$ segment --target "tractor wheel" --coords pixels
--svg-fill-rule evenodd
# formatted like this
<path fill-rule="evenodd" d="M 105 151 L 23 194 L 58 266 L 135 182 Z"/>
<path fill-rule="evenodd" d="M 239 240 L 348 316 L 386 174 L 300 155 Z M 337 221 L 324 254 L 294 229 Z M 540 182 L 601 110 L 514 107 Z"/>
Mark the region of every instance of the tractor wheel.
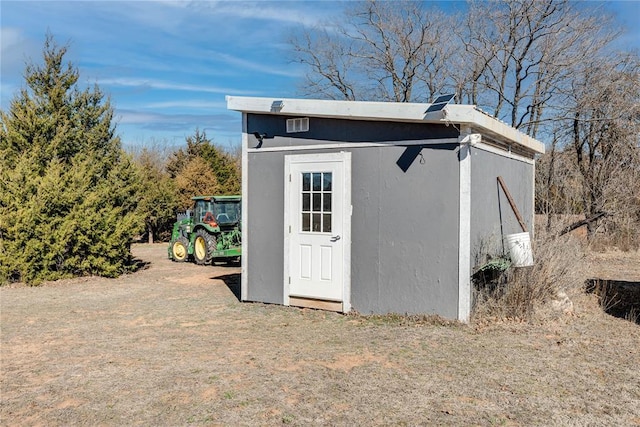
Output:
<path fill-rule="evenodd" d="M 184 262 L 188 257 L 188 249 L 189 241 L 184 237 L 180 237 L 172 243 L 171 250 L 172 260 L 178 262 Z"/>
<path fill-rule="evenodd" d="M 197 264 L 202 265 L 209 264 L 212 260 L 211 251 L 216 248 L 217 243 L 216 238 L 205 230 L 201 229 L 196 232 L 196 236 L 194 240 L 194 258 Z"/>

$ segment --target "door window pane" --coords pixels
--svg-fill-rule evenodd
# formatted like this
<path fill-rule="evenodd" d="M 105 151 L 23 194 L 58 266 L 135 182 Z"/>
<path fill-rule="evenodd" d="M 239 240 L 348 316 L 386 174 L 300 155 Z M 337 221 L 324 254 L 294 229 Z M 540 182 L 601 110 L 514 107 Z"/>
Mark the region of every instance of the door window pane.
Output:
<path fill-rule="evenodd" d="M 321 202 L 322 194 L 320 193 L 314 193 L 313 196 L 313 211 L 316 212 L 321 212 Z"/>
<path fill-rule="evenodd" d="M 313 176 L 313 191 L 321 191 L 322 187 L 321 185 L 322 181 L 322 173 L 314 173 Z"/>
<path fill-rule="evenodd" d="M 316 232 L 320 232 L 321 230 L 321 214 L 317 213 L 314 213 L 312 217 L 312 231 Z"/>
<path fill-rule="evenodd" d="M 310 218 L 311 214 L 307 213 L 303 213 L 302 216 L 302 231 L 311 231 Z"/>
<path fill-rule="evenodd" d="M 332 194 L 330 193 L 324 193 L 323 196 L 323 207 L 322 211 L 325 212 L 331 212 L 331 206 Z"/>
<path fill-rule="evenodd" d="M 303 191 L 310 191 L 311 189 L 311 174 L 309 173 L 303 173 L 302 175 Z"/>
<path fill-rule="evenodd" d="M 330 233 L 332 229 L 332 172 L 305 172 L 301 174 L 302 181 L 301 202 L 301 231 L 308 232 L 313 232 Z"/>
<path fill-rule="evenodd" d="M 321 231 L 330 233 L 332 228 L 331 225 L 331 219 L 332 215 L 330 213 L 328 214 L 323 214 L 323 226 L 322 224 L 323 230 Z"/>
<path fill-rule="evenodd" d="M 302 210 L 305 212 L 307 212 L 311 210 L 311 201 L 310 203 L 311 194 L 309 193 L 303 193 L 302 196 Z"/>
<path fill-rule="evenodd" d="M 332 191 L 332 174 L 330 173 L 326 173 L 324 174 L 323 175 L 323 190 L 326 191 Z"/>

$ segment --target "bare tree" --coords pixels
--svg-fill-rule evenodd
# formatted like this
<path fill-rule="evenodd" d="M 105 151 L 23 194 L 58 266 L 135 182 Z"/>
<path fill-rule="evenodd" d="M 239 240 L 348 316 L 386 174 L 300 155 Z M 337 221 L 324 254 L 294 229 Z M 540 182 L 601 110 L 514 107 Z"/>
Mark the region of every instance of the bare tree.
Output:
<path fill-rule="evenodd" d="M 351 45 L 344 40 L 336 33 L 332 33 L 325 28 L 304 29 L 300 34 L 292 36 L 289 42 L 293 49 L 293 60 L 307 66 L 308 71 L 305 75 L 302 92 L 306 95 L 313 95 L 333 99 L 356 100 L 356 95 L 359 91 L 356 83 L 358 79 L 351 75 L 357 73 L 357 67 L 354 63 L 354 55 Z"/>
<path fill-rule="evenodd" d="M 548 151 L 536 162 L 536 183 L 535 190 L 536 212 L 546 216 L 546 228 L 548 232 L 553 228 L 564 227 L 580 219 L 580 215 L 583 211 L 581 191 L 582 185 L 580 176 L 575 166 L 573 150 L 566 149 L 566 130 L 558 129 L 554 132 Z M 564 134 L 559 134 L 560 130 Z"/>
<path fill-rule="evenodd" d="M 467 98 L 533 137 L 542 137 L 551 143 L 550 150 L 538 167 L 538 208 L 549 214 L 547 223 L 550 227 L 553 213 L 581 213 L 588 219 L 598 217 L 603 211 L 609 214 L 604 220 L 587 222 L 588 235 L 593 236 L 598 224 L 607 224 L 609 237 L 623 229 L 628 243 L 639 236 L 631 231 L 640 226 L 636 186 L 628 186 L 638 174 L 638 111 L 640 83 L 637 55 L 611 55 L 611 42 L 619 35 L 610 18 L 601 10 L 582 8 L 577 11 L 572 3 L 562 0 L 517 1 L 472 3 L 461 38 L 469 68 L 458 68 L 464 76 L 456 78 Z"/>
<path fill-rule="evenodd" d="M 628 54 L 604 57 L 585 62 L 572 86 L 571 146 L 575 154 L 575 163 L 582 179 L 582 190 L 583 206 L 585 214 L 591 215 L 604 210 L 627 192 L 625 188 L 611 188 L 609 184 L 613 178 L 630 173 L 637 172 L 640 147 L 639 143 L 640 127 L 640 61 L 636 55 Z M 637 183 L 628 182 L 629 186 L 637 186 Z M 591 225 L 588 230 L 593 233 L 595 229 Z"/>
<path fill-rule="evenodd" d="M 614 37 L 613 33 L 605 31 L 610 22 L 603 16 L 597 17 L 576 11 L 568 0 L 517 0 L 493 2 L 471 2 L 459 35 L 459 43 L 464 47 L 466 67 L 457 68 L 455 72 L 462 73 L 455 80 L 463 83 L 461 97 L 465 97 L 472 103 L 490 110 L 494 116 L 502 118 L 534 137 L 538 134 L 540 122 L 552 120 L 546 108 L 553 104 L 555 95 L 572 79 L 573 71 L 584 59 L 599 53 Z"/>
<path fill-rule="evenodd" d="M 334 99 L 365 100 L 371 99 L 404 102 L 429 99 L 448 84 L 445 69 L 448 59 L 454 50 L 449 48 L 442 38 L 452 19 L 439 10 L 425 11 L 421 3 L 408 1 L 385 2 L 369 1 L 355 3 L 345 12 L 345 19 L 334 26 L 304 30 L 290 39 L 293 50 L 293 60 L 307 65 L 309 71 L 306 76 L 306 92 Z"/>
<path fill-rule="evenodd" d="M 360 45 L 357 55 L 371 82 L 375 83 L 373 93 L 380 99 L 398 102 L 408 102 L 414 100 L 428 100 L 443 84 L 444 74 L 440 73 L 446 64 L 447 53 L 442 50 L 441 38 L 445 16 L 442 12 L 435 10 L 428 14 L 418 2 L 383 2 L 369 1 L 357 5 L 350 13 L 350 26 L 355 31 L 344 35 L 352 34 L 353 40 Z M 415 95 L 416 87 L 420 92 Z M 419 86 L 420 81 L 425 84 Z"/>
<path fill-rule="evenodd" d="M 565 94 L 564 105 L 557 112 L 559 117 L 553 122 L 555 128 L 550 151 L 540 159 L 537 169 L 537 210 L 548 215 L 548 227 L 554 214 L 582 213 L 586 218 L 593 218 L 604 212 L 608 215 L 598 222 L 587 223 L 589 237 L 594 236 L 597 224 L 606 224 L 609 236 L 618 239 L 614 235 L 624 238 L 626 247 L 640 242 L 640 187 L 637 183 L 640 175 L 640 58 L 631 54 L 610 54 L 592 58 L 575 68 L 572 82 Z"/>

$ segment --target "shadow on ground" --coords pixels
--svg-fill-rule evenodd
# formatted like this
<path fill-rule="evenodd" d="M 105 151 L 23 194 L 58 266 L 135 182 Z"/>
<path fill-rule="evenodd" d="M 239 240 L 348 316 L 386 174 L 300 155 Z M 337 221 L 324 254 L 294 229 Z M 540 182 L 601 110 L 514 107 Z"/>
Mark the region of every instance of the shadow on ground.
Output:
<path fill-rule="evenodd" d="M 595 278 L 596 279 L 588 279 L 585 283 L 585 289 L 587 293 L 595 293 L 598 297 L 601 305 L 603 309 L 607 314 L 634 322 L 640 325 L 640 282 L 617 280 L 607 280 Z"/>
<path fill-rule="evenodd" d="M 128 264 L 128 266 L 131 272 L 135 272 L 142 271 L 147 269 L 151 266 L 151 262 L 148 262 L 138 258 L 131 258 Z"/>
<path fill-rule="evenodd" d="M 241 299 L 241 273 L 232 273 L 234 274 L 229 274 L 217 276 L 212 277 L 212 279 L 222 280 L 227 286 L 238 300 L 239 302 Z"/>

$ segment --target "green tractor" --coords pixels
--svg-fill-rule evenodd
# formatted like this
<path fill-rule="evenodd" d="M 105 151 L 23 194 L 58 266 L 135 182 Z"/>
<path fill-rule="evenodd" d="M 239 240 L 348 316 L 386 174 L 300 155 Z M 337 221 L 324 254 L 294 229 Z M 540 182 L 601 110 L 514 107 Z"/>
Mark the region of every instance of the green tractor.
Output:
<path fill-rule="evenodd" d="M 192 198 L 194 205 L 192 210 L 179 215 L 173 227 L 168 253 L 169 258 L 177 262 L 183 262 L 191 258 L 198 264 L 203 265 L 217 260 L 231 262 L 237 260 L 241 255 L 241 233 L 240 229 L 241 211 L 241 196 L 198 196 Z"/>

